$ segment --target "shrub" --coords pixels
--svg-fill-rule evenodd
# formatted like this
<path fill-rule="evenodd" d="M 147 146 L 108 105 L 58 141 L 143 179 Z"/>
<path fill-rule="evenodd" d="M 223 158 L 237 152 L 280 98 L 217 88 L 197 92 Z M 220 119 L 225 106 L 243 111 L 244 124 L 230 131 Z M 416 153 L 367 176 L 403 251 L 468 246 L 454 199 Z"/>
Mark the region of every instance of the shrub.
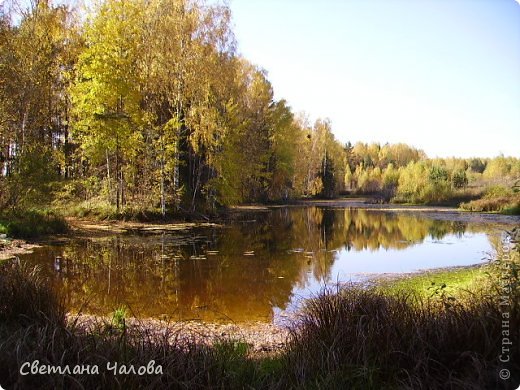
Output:
<path fill-rule="evenodd" d="M 454 188 L 463 188 L 467 186 L 468 184 L 468 178 L 465 170 L 458 170 L 453 173 L 452 178 L 452 184 Z"/>
<path fill-rule="evenodd" d="M 31 209 L 26 211 L 16 210 L 0 216 L 0 225 L 4 226 L 5 233 L 11 237 L 32 238 L 43 235 L 50 234 L 55 234 L 66 233 L 68 230 L 68 226 L 65 220 L 54 212 L 47 209 Z"/>
<path fill-rule="evenodd" d="M 494 185 L 496 186 L 491 186 L 486 189 L 483 197 L 487 199 L 512 196 L 514 191 L 510 188 L 502 185 Z"/>
<path fill-rule="evenodd" d="M 488 197 L 486 196 L 480 199 L 471 201 L 466 203 L 463 203 L 459 206 L 464 210 L 468 211 L 485 212 L 499 212 L 507 214 L 518 215 L 520 214 L 520 194 L 516 194 L 511 196 L 505 197 Z"/>

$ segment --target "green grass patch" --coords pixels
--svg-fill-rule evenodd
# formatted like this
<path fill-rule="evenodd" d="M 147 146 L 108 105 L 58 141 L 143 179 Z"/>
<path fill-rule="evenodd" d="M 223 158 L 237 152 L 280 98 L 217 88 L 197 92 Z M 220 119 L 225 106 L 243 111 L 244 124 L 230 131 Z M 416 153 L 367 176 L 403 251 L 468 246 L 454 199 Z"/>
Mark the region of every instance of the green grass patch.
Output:
<path fill-rule="evenodd" d="M 428 271 L 421 273 L 409 275 L 393 280 L 382 280 L 378 281 L 378 288 L 391 294 L 396 294 L 402 292 L 407 292 L 425 298 L 437 295 L 442 292 L 449 294 L 457 294 L 464 290 L 469 290 L 478 285 L 480 280 L 485 277 L 485 269 L 481 266 L 456 268 L 446 270 Z"/>
<path fill-rule="evenodd" d="M 9 237 L 18 238 L 34 238 L 42 235 L 66 233 L 68 230 L 68 225 L 62 216 L 51 210 L 47 209 L 30 209 L 28 210 L 14 210 L 0 215 L 0 232 L 6 233 Z"/>
<path fill-rule="evenodd" d="M 502 214 L 509 215 L 520 215 L 520 203 L 515 204 L 517 205 L 506 206 L 502 211 Z"/>

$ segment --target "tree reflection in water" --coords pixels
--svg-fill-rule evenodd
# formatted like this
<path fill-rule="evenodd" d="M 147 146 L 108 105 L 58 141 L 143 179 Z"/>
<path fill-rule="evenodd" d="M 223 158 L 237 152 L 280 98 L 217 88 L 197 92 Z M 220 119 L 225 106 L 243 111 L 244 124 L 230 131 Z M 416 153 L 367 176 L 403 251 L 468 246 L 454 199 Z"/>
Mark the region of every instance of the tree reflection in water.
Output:
<path fill-rule="evenodd" d="M 441 240 L 447 235 L 463 236 L 467 232 L 485 232 L 485 226 L 451 221 L 441 221 L 410 214 L 358 209 L 342 209 L 311 207 L 274 208 L 268 212 L 245 215 L 243 219 L 222 227 L 200 228 L 172 233 L 115 235 L 102 238 L 74 239 L 64 245 L 40 248 L 26 258 L 32 263 L 39 263 L 61 293 L 71 311 L 101 314 L 107 314 L 122 304 L 127 305 L 134 314 L 141 317 L 168 317 L 174 319 L 190 319 L 247 321 L 256 320 L 270 321 L 275 307 L 284 309 L 291 300 L 294 288 L 302 288 L 311 281 L 329 280 L 339 251 L 371 251 L 376 256 L 385 256 L 385 249 L 405 250 L 411 246 L 423 243 L 426 238 Z M 63 257 L 59 271 L 53 267 L 56 256 Z"/>

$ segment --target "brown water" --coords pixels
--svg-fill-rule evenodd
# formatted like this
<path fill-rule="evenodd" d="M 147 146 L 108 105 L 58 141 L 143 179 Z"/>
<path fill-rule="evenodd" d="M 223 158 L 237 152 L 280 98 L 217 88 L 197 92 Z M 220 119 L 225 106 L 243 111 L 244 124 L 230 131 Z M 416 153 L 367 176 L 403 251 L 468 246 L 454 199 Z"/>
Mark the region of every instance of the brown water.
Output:
<path fill-rule="evenodd" d="M 242 219 L 221 227 L 199 228 L 170 233 L 112 235 L 104 237 L 73 239 L 64 244 L 46 246 L 22 257 L 33 264 L 39 264 L 63 297 L 70 310 L 96 314 L 107 314 L 123 304 L 136 316 L 181 319 L 200 319 L 208 321 L 271 321 L 285 311 L 294 308 L 301 299 L 319 291 L 324 285 L 360 280 L 368 274 L 407 272 L 432 268 L 480 263 L 491 250 L 490 239 L 500 233 L 485 226 L 452 221 L 439 221 L 405 213 L 394 213 L 377 210 L 341 209 L 314 207 L 274 208 L 268 212 L 243 214 Z"/>

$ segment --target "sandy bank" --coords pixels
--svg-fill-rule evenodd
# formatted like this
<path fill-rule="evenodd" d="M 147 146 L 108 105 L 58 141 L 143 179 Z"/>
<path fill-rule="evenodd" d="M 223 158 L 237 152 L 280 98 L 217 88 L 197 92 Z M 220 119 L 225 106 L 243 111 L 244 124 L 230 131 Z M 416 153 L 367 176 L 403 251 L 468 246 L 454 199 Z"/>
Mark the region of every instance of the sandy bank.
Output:
<path fill-rule="evenodd" d="M 287 344 L 289 333 L 287 328 L 270 323 L 252 322 L 232 324 L 210 323 L 195 321 L 180 321 L 176 322 L 153 319 L 140 319 L 130 318 L 125 321 L 129 331 L 133 331 L 167 337 L 173 343 L 194 342 L 212 346 L 215 342 L 230 341 L 238 341 L 247 343 L 250 348 L 250 353 L 274 353 L 280 351 Z M 69 314 L 67 319 L 70 324 L 74 324 L 84 330 L 90 330 L 109 325 L 111 318 L 89 315 Z"/>

